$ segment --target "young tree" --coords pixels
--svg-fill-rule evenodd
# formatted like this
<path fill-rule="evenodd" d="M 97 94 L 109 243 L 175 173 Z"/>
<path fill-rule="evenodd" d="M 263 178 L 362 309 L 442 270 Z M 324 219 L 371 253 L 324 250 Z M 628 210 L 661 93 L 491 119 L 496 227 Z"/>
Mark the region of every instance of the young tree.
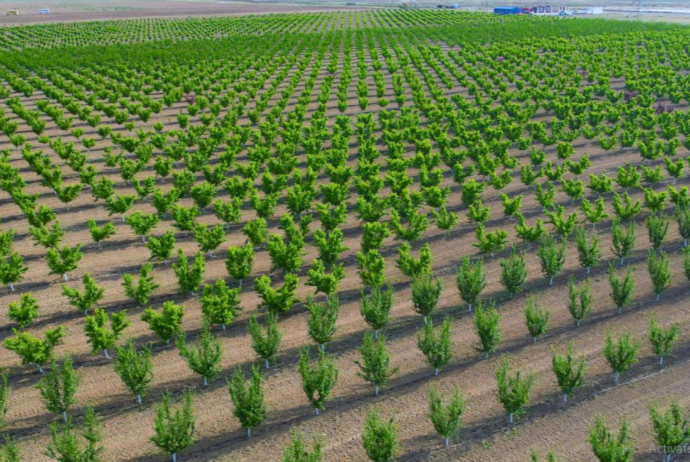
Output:
<path fill-rule="evenodd" d="M 83 278 L 84 290 L 82 293 L 77 289 L 71 288 L 63 284 L 62 287 L 62 292 L 63 296 L 67 297 L 70 305 L 71 305 L 80 311 L 83 311 L 85 315 L 88 314 L 88 310 L 99 302 L 103 298 L 105 289 L 98 286 L 95 280 L 91 277 L 89 273 L 85 273 Z"/>
<path fill-rule="evenodd" d="M 633 364 L 637 362 L 637 355 L 640 345 L 632 338 L 631 334 L 626 332 L 614 342 L 610 332 L 607 335 L 603 352 L 606 359 L 611 368 L 615 373 L 614 383 L 618 383 L 619 378 L 621 373 L 625 373 Z"/>
<path fill-rule="evenodd" d="M 123 274 L 123 284 L 126 296 L 135 300 L 140 305 L 147 304 L 151 295 L 159 286 L 154 280 L 152 273 L 153 269 L 153 264 L 147 263 L 140 268 L 138 282 L 134 285 L 134 277 L 130 273 Z"/>
<path fill-rule="evenodd" d="M 58 219 L 53 224 L 52 230 L 49 231 L 46 226 L 35 227 L 31 226 L 28 228 L 33 238 L 35 246 L 41 245 L 47 249 L 53 248 L 57 248 L 62 241 L 65 233 Z"/>
<path fill-rule="evenodd" d="M 264 360 L 266 369 L 270 367 L 270 362 L 274 359 L 278 352 L 280 344 L 282 338 L 282 334 L 278 327 L 277 316 L 270 314 L 266 316 L 266 325 L 265 334 L 263 329 L 258 322 L 254 314 L 248 321 L 248 329 L 252 338 L 252 348 L 260 358 Z"/>
<path fill-rule="evenodd" d="M 127 344 L 121 347 L 116 347 L 117 356 L 113 366 L 115 370 L 128 390 L 132 393 L 136 395 L 138 404 L 142 405 L 142 398 L 148 390 L 153 379 L 153 365 L 151 359 L 151 349 L 147 345 L 138 351 L 130 339 Z"/>
<path fill-rule="evenodd" d="M 216 217 L 225 224 L 226 229 L 229 229 L 231 223 L 239 223 L 241 215 L 242 199 L 235 196 L 229 203 L 224 203 L 220 198 L 213 203 L 213 210 Z"/>
<path fill-rule="evenodd" d="M 349 249 L 343 245 L 344 236 L 342 230 L 338 229 L 333 230 L 328 233 L 326 233 L 318 228 L 314 233 L 314 242 L 319 252 L 319 257 L 329 268 L 338 260 L 340 253 Z"/>
<path fill-rule="evenodd" d="M 54 274 L 59 275 L 66 281 L 68 281 L 67 272 L 77 270 L 77 264 L 83 256 L 81 250 L 81 244 L 77 244 L 75 248 L 70 248 L 69 246 L 65 246 L 61 249 L 52 248 L 47 250 L 46 261 L 50 270 L 49 274 Z"/>
<path fill-rule="evenodd" d="M 18 324 L 20 328 L 24 328 L 34 320 L 38 314 L 38 300 L 29 293 L 26 293 L 21 296 L 20 301 L 9 303 L 9 318 Z"/>
<path fill-rule="evenodd" d="M 525 314 L 525 320 L 528 331 L 535 344 L 538 338 L 546 333 L 550 312 L 539 307 L 537 304 L 535 296 L 530 296 L 527 301 L 524 312 Z"/>
<path fill-rule="evenodd" d="M 115 195 L 111 195 L 105 199 L 105 202 L 104 206 L 109 216 L 115 214 L 119 214 L 123 223 L 125 220 L 125 213 L 131 209 L 136 199 L 136 195 L 127 195 L 123 196 Z"/>
<path fill-rule="evenodd" d="M 509 258 L 500 260 L 500 265 L 502 269 L 500 279 L 502 284 L 508 291 L 511 298 L 521 291 L 521 287 L 524 283 L 527 275 L 525 258 L 523 254 L 518 254 L 514 247 Z"/>
<path fill-rule="evenodd" d="M 179 333 L 176 342 L 181 357 L 184 359 L 191 370 L 202 377 L 204 387 L 208 385 L 208 381 L 213 379 L 219 375 L 222 369 L 220 364 L 222 357 L 222 347 L 219 341 L 211 334 L 209 325 L 205 324 L 198 338 L 196 343 L 190 344 L 187 342 L 185 333 Z"/>
<path fill-rule="evenodd" d="M 687 248 L 687 242 L 690 237 L 690 206 L 676 206 L 674 215 L 676 219 L 678 226 L 679 233 L 684 240 L 683 246 Z"/>
<path fill-rule="evenodd" d="M 426 242 L 420 250 L 420 255 L 419 259 L 415 259 L 411 254 L 411 246 L 405 241 L 398 250 L 399 255 L 399 259 L 396 260 L 396 265 L 405 276 L 415 279 L 423 275 L 432 274 L 431 266 L 432 262 L 432 257 L 429 245 Z"/>
<path fill-rule="evenodd" d="M 468 311 L 472 312 L 472 306 L 477 300 L 482 291 L 486 288 L 487 284 L 486 277 L 483 267 L 483 260 L 479 259 L 473 263 L 469 257 L 464 256 L 460 264 L 457 268 L 456 281 L 456 285 L 463 301 L 468 304 Z"/>
<path fill-rule="evenodd" d="M 617 308 L 618 315 L 620 314 L 625 306 L 629 304 L 632 299 L 635 286 L 635 282 L 632 273 L 632 269 L 628 268 L 624 277 L 622 280 L 616 277 L 614 264 L 612 262 L 609 267 L 609 281 L 612 291 L 611 296 Z"/>
<path fill-rule="evenodd" d="M 271 272 L 280 269 L 285 273 L 298 271 L 302 265 L 302 261 L 304 242 L 301 236 L 286 242 L 283 239 L 280 235 L 274 234 L 268 238 L 267 248 L 272 265 Z"/>
<path fill-rule="evenodd" d="M 142 321 L 146 322 L 161 340 L 167 343 L 180 331 L 182 319 L 185 308 L 177 305 L 172 301 L 168 301 L 163 303 L 163 309 L 162 313 L 158 313 L 151 308 L 147 308 L 142 314 Z"/>
<path fill-rule="evenodd" d="M 592 302 L 591 288 L 589 279 L 583 283 L 579 288 L 575 284 L 574 278 L 571 277 L 569 281 L 569 299 L 567 307 L 569 312 L 575 321 L 578 328 L 580 326 L 581 322 L 592 310 L 591 306 Z"/>
<path fill-rule="evenodd" d="M 358 273 L 362 282 L 362 284 L 374 288 L 380 287 L 383 283 L 385 279 L 385 270 L 386 264 L 384 259 L 377 250 L 372 249 L 365 253 L 357 251 L 356 259 L 358 266 Z"/>
<path fill-rule="evenodd" d="M 373 288 L 367 297 L 360 288 L 360 298 L 361 302 L 360 311 L 363 318 L 374 330 L 374 338 L 378 338 L 379 331 L 386 326 L 390 319 L 390 313 L 392 306 L 392 289 L 389 285 L 385 290 L 378 287 Z"/>
<path fill-rule="evenodd" d="M 390 354 L 386 346 L 386 337 L 382 335 L 375 339 L 371 332 L 366 332 L 360 350 L 362 357 L 362 362 L 355 360 L 360 369 L 357 375 L 375 386 L 375 395 L 378 396 L 379 392 L 379 388 L 385 386 L 392 375 L 396 373 L 399 369 L 398 367 L 390 368 Z"/>
<path fill-rule="evenodd" d="M 589 441 L 592 447 L 593 452 L 600 462 L 632 462 L 635 451 L 629 434 L 629 428 L 626 421 L 621 421 L 619 433 L 615 435 L 607 428 L 603 419 L 599 416 L 597 416 L 593 425 L 590 429 Z"/>
<path fill-rule="evenodd" d="M 182 294 L 189 292 L 193 295 L 198 291 L 200 286 L 203 281 L 203 277 L 205 269 L 205 260 L 203 255 L 201 252 L 197 252 L 190 268 L 190 266 L 182 249 L 178 249 L 178 257 L 176 262 L 172 264 L 173 269 L 177 277 L 179 289 Z"/>
<path fill-rule="evenodd" d="M 246 431 L 247 437 L 251 437 L 251 429 L 257 427 L 264 421 L 266 414 L 266 407 L 264 401 L 264 395 L 262 387 L 262 377 L 259 371 L 256 367 L 252 367 L 252 376 L 249 381 L 245 381 L 241 368 L 237 367 L 231 379 L 227 381 L 227 385 L 230 396 L 234 406 L 233 414 L 240 422 L 242 426 Z"/>
<path fill-rule="evenodd" d="M 552 351 L 552 369 L 557 378 L 558 384 L 563 394 L 563 403 L 567 402 L 568 397 L 573 393 L 575 389 L 579 388 L 583 382 L 586 363 L 586 359 L 585 355 L 575 359 L 572 343 L 568 343 L 566 354 L 562 355 L 557 354 L 554 348 Z"/>
<path fill-rule="evenodd" d="M 146 236 L 148 236 L 153 228 L 159 223 L 159 215 L 151 213 L 145 214 L 139 211 L 137 211 L 126 217 L 126 221 L 134 233 L 142 238 L 142 243 L 146 243 Z"/>
<path fill-rule="evenodd" d="M 364 447 L 370 460 L 374 462 L 387 462 L 392 461 L 398 449 L 398 430 L 393 417 L 387 421 L 381 419 L 376 411 L 372 409 L 367 415 L 364 430 L 362 437 Z"/>
<path fill-rule="evenodd" d="M 13 252 L 5 256 L 0 255 L 0 282 L 9 286 L 11 291 L 15 290 L 14 285 L 22 280 L 24 274 L 28 270 L 28 266 L 24 265 L 24 258 L 17 253 Z"/>
<path fill-rule="evenodd" d="M 256 218 L 256 219 L 247 221 L 247 222 L 243 228 L 243 233 L 247 238 L 247 244 L 251 243 L 252 247 L 258 247 L 262 245 L 266 241 L 268 236 L 267 227 L 266 221 L 262 218 Z"/>
<path fill-rule="evenodd" d="M 663 448 L 666 453 L 665 462 L 670 462 L 673 454 L 680 453 L 682 448 L 690 441 L 690 425 L 680 405 L 676 402 L 672 402 L 666 411 L 661 411 L 655 406 L 651 407 L 650 412 L 657 445 Z"/>
<path fill-rule="evenodd" d="M 658 301 L 662 292 L 668 288 L 671 284 L 670 262 L 668 256 L 665 252 L 661 251 L 658 257 L 651 248 L 648 253 L 647 264 L 648 270 L 652 283 L 653 291 L 656 296 L 656 300 Z"/>
<path fill-rule="evenodd" d="M 524 408 L 529 401 L 529 395 L 532 387 L 535 381 L 536 376 L 531 373 L 523 376 L 522 371 L 518 371 L 514 376 L 509 376 L 510 362 L 505 356 L 496 371 L 496 377 L 498 388 L 498 398 L 509 415 L 509 423 L 513 424 L 514 416 L 524 413 Z"/>
<path fill-rule="evenodd" d="M 180 205 L 172 205 L 172 216 L 174 220 L 173 226 L 184 233 L 185 238 L 188 234 L 188 233 L 194 230 L 195 218 L 201 214 L 199 208 L 195 205 L 191 207 L 184 207 Z"/>
<path fill-rule="evenodd" d="M 110 222 L 106 222 L 103 226 L 99 227 L 94 219 L 88 219 L 87 224 L 92 240 L 97 243 L 99 249 L 101 249 L 101 242 L 111 237 L 116 233 L 114 225 Z"/>
<path fill-rule="evenodd" d="M 0 446 L 0 459 L 4 462 L 22 462 L 23 460 L 20 449 L 15 440 L 10 437 L 5 437 L 5 444 L 2 446 Z"/>
<path fill-rule="evenodd" d="M 60 326 L 54 329 L 46 329 L 44 341 L 27 332 L 19 332 L 13 328 L 14 337 L 6 338 L 3 342 L 3 346 L 7 349 L 14 352 L 21 357 L 22 364 L 35 364 L 41 373 L 43 372 L 42 365 L 52 358 L 54 348 L 62 343 L 64 336 L 63 327 Z"/>
<path fill-rule="evenodd" d="M 199 244 L 200 252 L 207 253 L 209 257 L 213 257 L 215 251 L 225 240 L 225 231 L 223 225 L 217 225 L 213 227 L 209 227 L 204 224 L 196 224 L 194 228 L 194 239 Z"/>
<path fill-rule="evenodd" d="M 87 316 L 85 322 L 85 332 L 89 342 L 92 347 L 92 354 L 102 350 L 106 358 L 109 358 L 108 349 L 113 347 L 122 334 L 123 330 L 131 324 L 124 311 L 113 313 L 110 318 L 110 328 L 106 327 L 108 320 L 108 316 L 104 309 L 96 309 L 93 316 Z"/>
<path fill-rule="evenodd" d="M 326 273 L 326 268 L 323 262 L 319 259 L 315 259 L 311 268 L 307 271 L 308 279 L 305 285 L 315 287 L 315 293 L 321 292 L 328 296 L 335 294 L 340 284 L 340 281 L 345 278 L 344 262 L 331 267 L 331 274 Z"/>
<path fill-rule="evenodd" d="M 422 275 L 414 280 L 411 287 L 412 291 L 412 299 L 414 311 L 423 316 L 425 322 L 437 306 L 442 288 L 442 284 L 440 278 L 433 279 L 431 275 Z"/>
<path fill-rule="evenodd" d="M 635 229 L 634 222 L 630 222 L 625 229 L 623 227 L 618 220 L 614 220 L 612 227 L 612 251 L 620 260 L 620 265 L 622 266 L 625 258 L 629 256 L 634 246 L 635 238 Z"/>
<path fill-rule="evenodd" d="M 431 321 L 427 320 L 424 322 L 424 326 L 417 331 L 417 344 L 419 348 L 425 356 L 427 362 L 434 370 L 434 375 L 437 376 L 441 368 L 449 363 L 453 355 L 450 329 L 451 325 L 451 319 L 447 316 L 439 330 L 435 329 Z"/>
<path fill-rule="evenodd" d="M 551 236 L 546 236 L 542 241 L 538 251 L 542 272 L 547 279 L 549 279 L 549 286 L 552 286 L 554 276 L 558 274 L 563 268 L 565 261 L 566 240 L 561 245 L 557 245 Z"/>
<path fill-rule="evenodd" d="M 302 378 L 302 387 L 308 399 L 315 409 L 315 414 L 319 416 L 319 410 L 325 410 L 324 402 L 329 397 L 338 377 L 338 371 L 332 358 L 320 351 L 318 359 L 316 363 L 310 364 L 309 355 L 309 348 L 305 347 L 300 350 L 299 372 Z"/>
<path fill-rule="evenodd" d="M 314 342 L 318 345 L 321 352 L 325 352 L 325 345 L 331 341 L 336 329 L 335 324 L 337 320 L 339 309 L 339 301 L 336 296 L 328 297 L 325 304 L 315 303 L 311 297 L 308 297 L 306 308 L 310 315 L 308 321 L 308 333 Z"/>
<path fill-rule="evenodd" d="M 645 224 L 647 228 L 649 239 L 655 252 L 661 247 L 667 235 L 670 224 L 669 218 L 665 215 L 655 215 L 649 214 L 645 220 Z"/>
<path fill-rule="evenodd" d="M 156 435 L 148 439 L 163 451 L 172 455 L 173 462 L 177 461 L 177 453 L 192 445 L 194 442 L 195 418 L 193 414 L 192 399 L 192 392 L 188 390 L 184 390 L 182 398 L 184 402 L 181 408 L 175 409 L 171 409 L 171 396 L 169 390 L 163 394 L 163 400 L 156 410 L 156 417 L 154 425 Z"/>
<path fill-rule="evenodd" d="M 283 462 L 322 462 L 323 459 L 322 438 L 314 438 L 312 451 L 308 450 L 305 443 L 303 434 L 291 426 L 291 441 L 283 448 Z"/>
<path fill-rule="evenodd" d="M 64 422 L 68 422 L 67 411 L 75 402 L 75 395 L 80 379 L 80 375 L 74 370 L 71 358 L 66 358 L 62 366 L 59 366 L 53 358 L 51 361 L 51 371 L 42 377 L 36 387 L 40 392 L 43 401 L 48 411 L 52 413 L 62 415 Z"/>
<path fill-rule="evenodd" d="M 239 280 L 239 286 L 242 287 L 242 283 L 252 272 L 254 260 L 254 247 L 249 243 L 242 246 L 232 246 L 228 248 L 228 251 L 225 265 L 229 275 L 231 278 Z"/>
<path fill-rule="evenodd" d="M 650 320 L 648 338 L 652 346 L 653 352 L 659 357 L 659 366 L 663 365 L 663 359 L 671 354 L 673 347 L 681 333 L 681 327 L 677 324 L 673 324 L 665 329 L 653 318 Z"/>
<path fill-rule="evenodd" d="M 4 369 L 0 369 L 0 429 L 4 428 L 5 420 L 4 421 L 8 408 L 8 404 L 10 396 L 10 391 L 7 371 Z M 0 456 L 2 453 L 0 451 Z M 1 456 L 0 460 L 2 460 Z"/>
<path fill-rule="evenodd" d="M 202 292 L 201 301 L 201 309 L 204 319 L 211 325 L 220 324 L 223 330 L 226 330 L 226 325 L 230 324 L 238 317 L 242 310 L 239 298 L 240 288 L 231 289 L 227 286 L 224 279 L 220 279 L 211 285 L 205 285 Z"/>
<path fill-rule="evenodd" d="M 376 221 L 376 222 L 363 224 L 363 231 L 361 245 L 361 250 L 364 254 L 372 250 L 379 250 L 385 239 L 391 235 L 391 231 L 387 224 L 388 223 Z"/>
<path fill-rule="evenodd" d="M 280 313 L 287 313 L 295 304 L 299 303 L 299 299 L 295 296 L 295 292 L 299 284 L 299 277 L 293 273 L 287 273 L 284 279 L 284 283 L 282 287 L 274 290 L 271 286 L 271 278 L 265 275 L 255 279 L 255 290 L 262 300 L 258 308 L 265 308 L 271 314 L 277 315 Z"/>
<path fill-rule="evenodd" d="M 172 257 L 173 252 L 176 241 L 174 232 L 171 229 L 158 238 L 151 236 L 149 238 L 149 242 L 146 243 L 146 247 L 150 250 L 151 255 L 149 261 L 157 258 L 162 261 L 167 265 L 168 260 Z"/>
<path fill-rule="evenodd" d="M 480 301 L 478 305 L 473 321 L 476 332 L 479 338 L 479 345 L 475 348 L 477 351 L 485 354 L 487 359 L 490 353 L 495 351 L 500 343 L 502 336 L 499 325 L 501 316 L 492 304 L 485 308 Z"/>
<path fill-rule="evenodd" d="M 464 397 L 458 388 L 453 389 L 453 394 L 447 404 L 443 402 L 443 398 L 440 393 L 436 388 L 431 388 L 429 399 L 430 401 L 429 406 L 430 412 L 429 417 L 437 433 L 443 437 L 445 441 L 445 446 L 449 447 L 450 439 L 459 433 L 462 426 L 462 417 L 465 411 L 466 406 Z"/>
<path fill-rule="evenodd" d="M 81 436 L 85 442 L 80 442 L 79 436 L 70 419 L 68 419 L 66 424 L 61 426 L 55 423 L 48 424 L 51 436 L 51 442 L 48 446 L 45 455 L 53 459 L 66 462 L 71 461 L 96 462 L 100 460 L 104 449 L 100 444 L 103 439 L 102 430 L 102 425 L 98 420 L 92 407 L 87 407 L 85 411 L 82 427 Z"/>
<path fill-rule="evenodd" d="M 586 269 L 586 274 L 590 274 L 590 269 L 597 266 L 601 256 L 601 252 L 599 248 L 598 234 L 592 234 L 591 244 L 587 239 L 587 232 L 581 227 L 576 230 L 576 241 L 579 261 L 581 266 Z"/>

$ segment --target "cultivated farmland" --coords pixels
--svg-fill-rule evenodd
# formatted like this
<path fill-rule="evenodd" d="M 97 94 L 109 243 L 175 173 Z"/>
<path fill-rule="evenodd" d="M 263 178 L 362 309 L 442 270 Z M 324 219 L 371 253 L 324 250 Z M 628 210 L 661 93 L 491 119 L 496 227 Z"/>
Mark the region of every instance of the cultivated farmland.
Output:
<path fill-rule="evenodd" d="M 560 461 L 598 460 L 588 439 L 599 417 L 610 431 L 628 428 L 629 460 L 663 460 L 649 447 L 682 445 L 684 440 L 658 442 L 652 421 L 676 402 L 685 414 L 690 403 L 687 291 L 689 283 L 690 171 L 690 28 L 672 25 L 403 9 L 195 19 L 149 19 L 6 27 L 0 37 L 0 330 L 4 375 L 0 395 L 2 432 L 14 440 L 27 461 L 49 460 L 58 437 L 100 421 L 100 461 L 185 460 L 282 460 L 293 431 L 302 433 L 307 447 L 320 440 L 324 460 L 394 460 L 365 449 L 374 411 L 382 428 L 392 417 L 396 460 L 473 460 L 524 461 L 552 450 Z M 187 401 L 196 420 L 192 437 L 176 448 L 153 429 L 167 402 L 179 410 Z M 430 401 L 437 412 L 452 402 L 462 425 L 430 420 Z M 72 393 L 52 395 L 55 383 L 78 383 Z M 133 373 L 136 360 L 144 371 L 142 381 Z"/>

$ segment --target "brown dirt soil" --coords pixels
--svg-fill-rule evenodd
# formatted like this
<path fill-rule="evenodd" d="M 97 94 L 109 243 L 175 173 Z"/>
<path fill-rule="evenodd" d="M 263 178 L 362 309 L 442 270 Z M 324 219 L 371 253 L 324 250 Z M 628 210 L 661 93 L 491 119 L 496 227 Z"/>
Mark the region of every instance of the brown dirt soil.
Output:
<path fill-rule="evenodd" d="M 286 3 L 256 3 L 228 1 L 224 2 L 200 2 L 160 0 L 122 1 L 106 0 L 95 5 L 91 2 L 72 2 L 68 4 L 58 1 L 51 0 L 44 2 L 23 2 L 18 5 L 10 4 L 0 6 L 0 24 L 21 24 L 86 21 L 144 18 L 158 18 L 177 17 L 262 14 L 330 11 L 359 9 L 357 7 L 328 5 L 302 5 Z M 20 14 L 16 16 L 6 15 L 6 11 L 16 7 Z M 50 8 L 50 14 L 44 15 L 38 13 L 41 8 Z"/>
<path fill-rule="evenodd" d="M 587 440 L 589 424 L 596 414 L 605 414 L 612 423 L 621 416 L 631 421 L 640 456 L 635 460 L 650 460 L 651 432 L 647 409 L 650 403 L 666 404 L 673 398 L 690 407 L 688 343 L 685 337 L 661 370 L 645 339 L 651 313 L 665 326 L 677 321 L 687 333 L 690 327 L 687 311 L 687 283 L 683 275 L 680 237 L 673 226 L 664 249 L 672 253 L 673 286 L 654 303 L 645 261 L 649 244 L 643 226 L 639 226 L 634 255 L 630 259 L 637 281 L 635 302 L 619 316 L 610 299 L 606 268 L 613 257 L 610 248 L 610 221 L 598 225 L 604 259 L 591 273 L 595 310 L 577 329 L 566 308 L 569 276 L 583 282 L 586 276 L 579 265 L 574 242 L 569 244 L 566 266 L 550 288 L 540 271 L 535 247 L 527 251 L 529 275 L 523 293 L 510 300 L 499 282 L 499 259 L 508 255 L 508 250 L 485 261 L 489 285 L 482 297 L 499 301 L 503 339 L 499 352 L 486 360 L 472 349 L 477 341 L 470 314 L 460 300 L 454 284 L 454 269 L 464 255 L 474 255 L 474 224 L 468 223 L 457 186 L 447 176 L 443 183 L 453 186 L 447 209 L 460 213 L 461 221 L 448 238 L 433 225 L 414 246 L 415 256 L 423 243 L 429 243 L 434 256 L 433 269 L 445 284 L 436 320 L 452 315 L 455 359 L 436 378 L 416 346 L 416 332 L 422 321 L 411 309 L 409 281 L 394 265 L 399 243 L 389 237 L 384 244 L 389 280 L 394 284 L 396 301 L 387 334 L 393 365 L 401 368 L 378 398 L 357 373 L 358 349 L 367 326 L 359 313 L 358 291 L 360 284 L 354 259 L 362 233 L 352 213 L 343 228 L 349 250 L 341 256 L 349 272 L 340 289 L 342 303 L 335 339 L 326 349 L 336 357 L 340 377 L 325 411 L 317 417 L 303 394 L 296 366 L 299 348 L 312 343 L 307 334 L 305 309 L 301 304 L 279 320 L 284 335 L 278 364 L 266 371 L 267 420 L 247 439 L 231 411 L 232 406 L 224 381 L 239 364 L 246 371 L 255 358 L 245 324 L 259 302 L 248 281 L 241 294 L 244 313 L 227 331 L 214 330 L 224 346 L 223 373 L 205 389 L 186 366 L 173 346 L 155 344 L 153 388 L 140 408 L 113 371 L 111 360 L 90 354 L 84 333 L 84 317 L 66 303 L 58 276 L 49 276 L 42 247 L 33 247 L 24 218 L 5 193 L 0 193 L 3 226 L 17 230 L 16 248 L 27 260 L 30 269 L 16 293 L 0 287 L 0 306 L 5 307 L 29 290 L 38 297 L 42 313 L 30 330 L 36 334 L 61 324 L 67 331 L 65 343 L 57 349 L 57 357 L 72 355 L 83 377 L 72 416 L 79 417 L 87 404 L 95 407 L 105 425 L 106 461 L 168 461 L 148 439 L 152 436 L 156 402 L 166 388 L 177 394 L 185 387 L 196 388 L 197 442 L 179 456 L 186 461 L 280 461 L 282 446 L 288 441 L 290 426 L 298 426 L 308 437 L 324 434 L 325 456 L 328 461 L 366 461 L 360 438 L 364 419 L 371 406 L 396 418 L 400 432 L 400 461 L 526 461 L 533 449 L 543 454 L 551 448 L 568 461 L 594 461 Z M 42 192 L 40 203 L 54 208 L 67 232 L 65 244 L 84 243 L 85 254 L 78 270 L 70 274 L 70 286 L 81 287 L 80 278 L 88 271 L 107 289 L 103 305 L 112 310 L 127 308 L 133 324 L 124 335 L 140 343 L 157 340 L 140 317 L 142 309 L 126 301 L 121 286 L 121 273 L 137 271 L 150 253 L 119 217 L 109 217 L 100 203 L 94 204 L 87 190 L 67 210 L 30 172 L 25 172 L 28 192 Z M 15 367 L 12 374 L 12 395 L 7 416 L 9 433 L 19 438 L 28 461 L 45 461 L 42 453 L 50 438 L 45 425 L 57 419 L 46 411 L 34 386 L 40 375 L 33 367 Z M 496 397 L 495 370 L 502 354 L 509 354 L 513 370 L 532 370 L 538 377 L 527 414 L 511 426 Z M 462 435 L 446 450 L 427 418 L 429 389 L 435 386 L 446 392 L 457 386 L 467 395 L 467 407 Z M 586 384 L 564 405 L 551 370 L 551 349 L 563 350 L 567 342 L 574 342 L 575 351 L 588 357 Z M 642 342 L 641 360 L 614 386 L 612 373 L 601 355 L 607 330 L 616 335 L 628 331 Z M 187 307 L 182 327 L 193 337 L 200 327 L 199 299 L 176 294 L 177 284 L 170 265 L 155 263 L 155 278 L 161 285 L 152 307 L 159 308 L 163 300 L 173 299 Z M 594 164 L 587 173 L 611 172 L 628 161 L 640 165 L 640 155 L 634 150 L 605 153 L 596 145 L 576 140 L 577 156 L 588 153 Z M 523 307 L 529 294 L 535 294 L 540 305 L 551 310 L 549 334 L 534 344 L 525 329 Z M 223 247 L 244 243 L 240 225 L 234 225 L 215 257 L 207 259 L 205 282 L 227 277 Z M 487 230 L 508 229 L 511 241 L 518 244 L 513 228 L 515 223 L 505 218 L 495 190 L 484 192 L 485 204 L 493 208 Z M 87 218 L 113 222 L 118 233 L 98 251 L 85 226 Z M 543 212 L 533 196 L 516 178 L 505 190 L 509 195 L 524 194 L 523 212 L 531 225 Z M 133 193 L 133 187 L 122 184 L 115 170 L 105 167 L 100 159 L 106 143 L 100 140 L 90 154 L 98 171 L 118 182 L 118 194 Z M 174 128 L 174 115 L 186 104 L 178 103 L 145 125 L 163 121 L 167 130 Z M 269 273 L 271 264 L 265 249 L 257 253 L 253 277 Z M 198 249 L 192 238 L 177 233 L 178 246 L 189 256 Z M 0 313 L 0 340 L 9 336 L 12 325 L 4 308 Z M 309 238 L 301 277 L 306 282 L 306 268 L 317 253 Z M 17 357 L 3 349 L 0 353 L 0 367 L 17 366 Z M 157 225 L 156 236 L 172 228 L 170 218 Z M 559 191 L 556 202 L 575 210 L 566 196 Z M 11 155 L 17 166 L 27 167 L 16 149 Z M 71 141 L 71 136 L 52 128 L 47 133 Z M 347 114 L 359 114 L 354 93 Z M 148 201 L 136 205 L 135 210 L 154 211 Z M 198 221 L 218 222 L 208 211 Z M 302 285 L 298 294 L 302 300 L 312 289 Z M 24 125 L 21 129 L 33 144 L 36 138 Z M 254 217 L 254 211 L 243 211 L 242 222 Z M 277 219 L 270 221 L 270 232 L 277 232 Z M 546 148 L 549 159 L 555 159 L 555 148 Z M 169 179 L 157 186 L 167 190 L 172 186 Z M 676 187 L 690 184 L 690 178 L 682 178 Z M 286 209 L 283 203 L 275 211 L 278 218 Z M 86 126 L 86 136 L 101 138 Z M 288 110 L 295 105 L 299 86 Z M 524 161 L 525 153 L 511 152 Z M 335 100 L 328 105 L 336 115 Z M 453 88 L 447 94 L 467 92 Z M 385 97 L 393 99 L 389 85 Z M 9 147 L 3 138 L 0 148 Z M 380 109 L 375 103 L 368 111 Z"/>

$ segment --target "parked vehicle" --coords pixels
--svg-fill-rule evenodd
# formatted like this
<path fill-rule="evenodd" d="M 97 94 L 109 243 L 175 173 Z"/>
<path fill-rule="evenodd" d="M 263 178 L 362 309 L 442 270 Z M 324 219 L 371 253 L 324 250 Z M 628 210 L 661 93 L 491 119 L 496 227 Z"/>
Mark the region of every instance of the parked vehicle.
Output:
<path fill-rule="evenodd" d="M 50 10 L 48 9 L 41 9 L 39 12 L 39 14 L 49 14 L 50 12 Z"/>

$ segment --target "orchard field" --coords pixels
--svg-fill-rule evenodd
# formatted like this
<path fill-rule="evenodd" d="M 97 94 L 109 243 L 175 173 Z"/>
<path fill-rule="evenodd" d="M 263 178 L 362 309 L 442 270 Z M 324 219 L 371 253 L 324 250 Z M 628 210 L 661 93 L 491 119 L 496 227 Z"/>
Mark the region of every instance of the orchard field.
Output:
<path fill-rule="evenodd" d="M 620 21 L 496 16 L 479 12 L 382 10 L 188 19 L 149 19 L 5 27 L 0 34 L 0 352 L 0 429 L 28 461 L 45 461 L 69 450 L 71 437 L 84 457 L 61 460 L 148 461 L 177 460 L 493 461 L 547 460 L 549 450 L 560 461 L 665 460 L 664 450 L 687 444 L 690 431 L 682 421 L 690 405 L 688 316 L 690 185 L 690 29 L 681 26 Z M 175 437 L 165 438 L 165 405 L 180 411 Z M 322 458 L 290 458 L 283 452 L 297 440 Z M 622 437 L 607 447 L 606 430 Z M 620 459 L 605 459 L 606 449 L 619 451 Z M 673 427 L 677 438 L 659 436 Z"/>

